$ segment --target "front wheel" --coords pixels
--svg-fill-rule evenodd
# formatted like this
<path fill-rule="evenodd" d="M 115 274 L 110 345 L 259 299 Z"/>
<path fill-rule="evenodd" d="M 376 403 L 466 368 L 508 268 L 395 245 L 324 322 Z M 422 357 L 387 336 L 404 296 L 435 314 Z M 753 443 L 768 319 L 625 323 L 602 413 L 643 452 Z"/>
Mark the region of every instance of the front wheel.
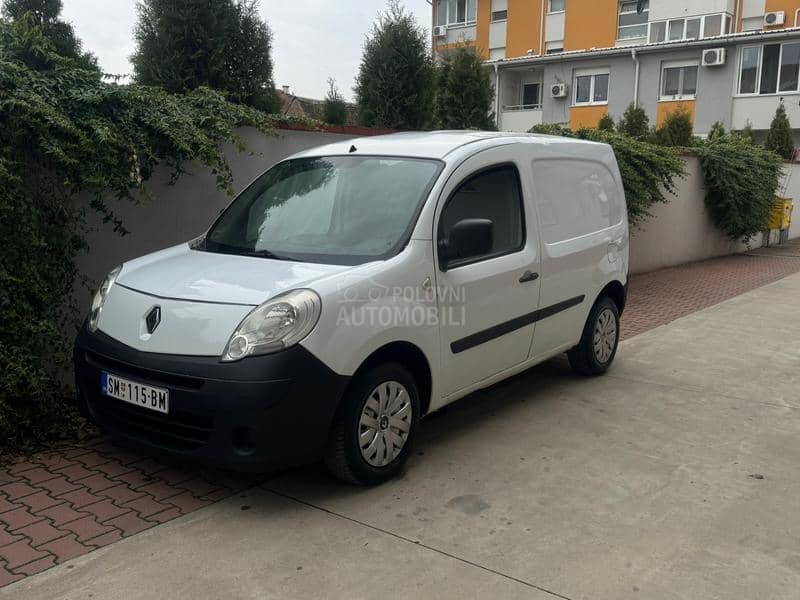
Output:
<path fill-rule="evenodd" d="M 618 347 L 620 332 L 620 320 L 618 307 L 614 301 L 607 296 L 599 300 L 592 309 L 585 325 L 581 340 L 578 345 L 568 353 L 569 362 L 575 372 L 584 375 L 593 376 L 605 373 L 613 362 Z"/>
<path fill-rule="evenodd" d="M 349 388 L 335 417 L 324 462 L 333 475 L 348 482 L 364 485 L 378 485 L 396 476 L 408 458 L 417 429 L 420 416 L 420 402 L 414 378 L 401 364 L 389 363 L 374 368 L 357 376 Z"/>

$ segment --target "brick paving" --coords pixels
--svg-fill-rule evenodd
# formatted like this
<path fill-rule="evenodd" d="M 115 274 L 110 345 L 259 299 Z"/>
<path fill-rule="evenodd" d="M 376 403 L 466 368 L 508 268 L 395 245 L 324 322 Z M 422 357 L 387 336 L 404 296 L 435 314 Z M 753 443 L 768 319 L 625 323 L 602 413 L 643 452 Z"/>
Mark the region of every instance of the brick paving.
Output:
<path fill-rule="evenodd" d="M 0 468 L 0 588 L 11 583 L 221 500 L 255 484 L 259 478 L 233 475 L 206 470 L 172 465 L 134 453 L 103 438 L 92 440 L 17 459 Z M 631 278 L 628 305 L 622 323 L 623 337 L 630 337 L 800 271 L 800 239 L 788 245 L 672 268 Z"/>
<path fill-rule="evenodd" d="M 733 255 L 661 270 L 631 277 L 629 285 L 629 299 L 622 322 L 622 338 L 629 338 L 687 315 L 709 307 L 800 271 L 800 237 L 784 245 L 759 249 L 748 253 Z"/>

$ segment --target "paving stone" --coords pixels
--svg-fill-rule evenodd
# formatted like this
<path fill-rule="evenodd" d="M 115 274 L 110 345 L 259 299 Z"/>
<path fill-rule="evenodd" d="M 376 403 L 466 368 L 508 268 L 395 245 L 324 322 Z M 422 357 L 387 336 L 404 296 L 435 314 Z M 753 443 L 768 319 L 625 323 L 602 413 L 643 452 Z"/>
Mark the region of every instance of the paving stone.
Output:
<path fill-rule="evenodd" d="M 56 472 L 63 474 L 70 482 L 74 483 L 95 474 L 95 471 L 86 468 L 80 464 L 72 464 L 59 470 Z"/>
<path fill-rule="evenodd" d="M 138 517 L 132 510 L 131 512 L 106 522 L 107 525 L 120 529 L 125 537 L 138 533 L 155 525 Z"/>
<path fill-rule="evenodd" d="M 104 497 L 93 494 L 82 488 L 79 488 L 78 490 L 57 496 L 59 499 L 66 500 L 74 508 L 78 509 L 89 504 L 96 502 Z"/>
<path fill-rule="evenodd" d="M 171 486 L 161 481 L 158 481 L 136 488 L 136 491 L 142 492 L 148 494 L 158 501 L 160 501 L 182 493 L 182 489 L 177 487 Z"/>
<path fill-rule="evenodd" d="M 72 508 L 67 502 L 62 504 L 37 513 L 37 516 L 44 517 L 55 526 L 59 527 L 64 524 L 86 516 L 86 513 L 80 512 Z"/>
<path fill-rule="evenodd" d="M 89 552 L 94 549 L 93 545 L 82 544 L 77 540 L 75 535 L 68 535 L 43 545 L 39 549 L 55 555 L 57 563 L 62 563 L 66 561 Z"/>
<path fill-rule="evenodd" d="M 102 500 L 96 503 L 85 506 L 81 510 L 93 514 L 100 523 L 104 523 L 104 522 L 124 514 L 130 511 L 130 508 L 122 508 L 117 506 L 110 500 Z"/>
<path fill-rule="evenodd" d="M 5 568 L 5 566 L 0 565 L 0 588 L 15 582 L 21 579 L 26 575 L 23 574 L 17 574 L 13 573 Z"/>
<path fill-rule="evenodd" d="M 8 545 L 0 547 L 0 555 L 6 562 L 6 567 L 12 571 L 18 567 L 35 560 L 46 557 L 47 553 L 33 548 L 26 539 L 24 539 Z"/>
<path fill-rule="evenodd" d="M 26 507 L 22 507 L 0 514 L 0 524 L 5 524 L 8 530 L 12 532 L 22 527 L 29 525 L 42 519 L 41 517 L 31 514 Z"/>
<path fill-rule="evenodd" d="M 55 556 L 51 555 L 28 563 L 15 569 L 15 572 L 23 576 L 28 576 L 33 575 L 55 566 L 56 562 Z"/>
<path fill-rule="evenodd" d="M 60 475 L 55 478 L 39 483 L 37 487 L 43 488 L 49 492 L 51 496 L 56 497 L 66 493 L 80 489 L 80 485 L 71 483 L 62 475 Z"/>
<path fill-rule="evenodd" d="M 14 542 L 22 539 L 22 536 L 15 534 L 10 533 L 4 526 L 0 526 L 0 547 L 10 544 Z"/>
<path fill-rule="evenodd" d="M 211 501 L 198 499 L 188 492 L 184 492 L 184 493 L 174 497 L 166 499 L 165 502 L 173 505 L 180 509 L 185 514 L 190 513 L 206 506 L 212 503 Z"/>
<path fill-rule="evenodd" d="M 112 530 L 112 527 L 101 524 L 93 515 L 89 515 L 73 521 L 71 521 L 59 527 L 62 531 L 74 533 L 77 537 L 78 541 L 82 542 L 91 538 L 99 536 Z"/>
<path fill-rule="evenodd" d="M 133 470 L 133 467 L 125 465 L 115 460 L 113 460 L 96 466 L 95 469 L 101 472 L 106 476 L 112 479 L 118 476 Z"/>
<path fill-rule="evenodd" d="M 19 474 L 20 478 L 25 480 L 30 484 L 35 486 L 45 481 L 58 477 L 58 474 L 39 466 Z"/>
<path fill-rule="evenodd" d="M 78 481 L 80 485 L 91 493 L 99 493 L 118 484 L 117 482 L 112 480 L 101 474 L 94 474 L 86 478 Z"/>
<path fill-rule="evenodd" d="M 123 539 L 122 531 L 118 529 L 114 529 L 114 530 L 86 541 L 86 543 L 100 548 L 114 543 Z"/>
<path fill-rule="evenodd" d="M 14 501 L 20 498 L 37 492 L 37 489 L 24 482 L 14 482 L 0 486 L 0 494 L 4 495 L 9 500 Z"/>
<path fill-rule="evenodd" d="M 135 499 L 143 497 L 144 493 L 132 490 L 129 486 L 123 483 L 120 483 L 113 487 L 103 490 L 102 494 L 112 500 L 118 505 L 122 505 Z"/>
<path fill-rule="evenodd" d="M 49 521 L 43 520 L 17 530 L 15 533 L 23 535 L 30 539 L 30 544 L 35 547 L 50 541 L 64 536 L 64 533 L 51 525 Z"/>
<path fill-rule="evenodd" d="M 4 496 L 0 495 L 0 515 L 4 512 L 18 508 L 22 505 L 18 503 L 13 503 L 7 500 Z"/>
<path fill-rule="evenodd" d="M 61 500 L 51 497 L 45 490 L 41 490 L 33 494 L 20 498 L 18 502 L 27 506 L 32 513 L 35 513 L 63 502 Z"/>
<path fill-rule="evenodd" d="M 153 521 L 159 523 L 164 523 L 173 519 L 180 517 L 183 513 L 177 508 L 170 508 L 145 518 L 149 521 Z"/>
<path fill-rule="evenodd" d="M 145 495 L 140 498 L 127 503 L 123 506 L 134 510 L 140 517 L 145 518 L 165 510 L 171 508 L 171 505 L 161 503 L 155 500 L 151 496 Z"/>

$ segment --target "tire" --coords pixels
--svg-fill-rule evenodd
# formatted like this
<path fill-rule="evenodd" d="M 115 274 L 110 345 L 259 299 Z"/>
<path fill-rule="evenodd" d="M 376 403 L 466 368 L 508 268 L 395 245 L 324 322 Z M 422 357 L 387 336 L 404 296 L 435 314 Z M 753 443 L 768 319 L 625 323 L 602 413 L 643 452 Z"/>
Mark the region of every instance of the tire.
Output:
<path fill-rule="evenodd" d="M 395 477 L 402 469 L 410 454 L 418 427 L 421 407 L 416 382 L 408 370 L 398 363 L 387 363 L 375 367 L 357 376 L 350 385 L 335 416 L 325 456 L 325 463 L 332 475 L 344 481 L 361 485 L 378 485 Z"/>
<path fill-rule="evenodd" d="M 579 344 L 568 353 L 570 365 L 576 373 L 587 376 L 595 376 L 604 374 L 612 364 L 617 351 L 620 334 L 620 320 L 618 307 L 610 297 L 602 297 L 593 306 L 586 323 Z M 613 341 L 608 337 L 613 334 Z M 603 331 L 607 334 L 604 340 Z"/>

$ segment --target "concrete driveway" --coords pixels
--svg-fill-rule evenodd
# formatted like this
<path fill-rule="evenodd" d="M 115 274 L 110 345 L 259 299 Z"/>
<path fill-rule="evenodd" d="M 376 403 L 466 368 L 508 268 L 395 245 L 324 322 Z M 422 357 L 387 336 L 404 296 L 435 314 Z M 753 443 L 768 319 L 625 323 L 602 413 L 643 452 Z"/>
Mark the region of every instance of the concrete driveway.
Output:
<path fill-rule="evenodd" d="M 624 342 L 615 367 L 606 377 L 588 380 L 574 377 L 559 359 L 463 401 L 426 421 L 419 446 L 404 477 L 377 489 L 355 489 L 334 483 L 319 468 L 283 474 L 252 490 L 4 588 L 0 596 L 14 599 L 269 598 L 476 597 L 552 599 L 797 598 L 800 584 L 800 275 L 795 275 Z"/>

